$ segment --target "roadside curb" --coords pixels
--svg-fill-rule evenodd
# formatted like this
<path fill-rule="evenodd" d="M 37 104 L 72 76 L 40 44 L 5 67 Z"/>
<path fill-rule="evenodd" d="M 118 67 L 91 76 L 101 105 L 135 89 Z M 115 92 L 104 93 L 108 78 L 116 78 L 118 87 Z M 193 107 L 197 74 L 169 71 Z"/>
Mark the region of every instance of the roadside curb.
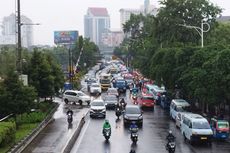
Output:
<path fill-rule="evenodd" d="M 53 117 L 54 114 L 59 106 L 59 104 L 57 104 L 50 113 L 36 128 L 29 134 L 14 146 L 8 151 L 6 152 L 11 153 L 19 153 L 23 151 L 32 141 L 48 124 L 54 120 Z"/>
<path fill-rule="evenodd" d="M 62 153 L 70 153 L 70 152 L 73 147 L 75 143 L 75 142 L 80 134 L 81 131 L 83 126 L 84 126 L 85 122 L 85 118 L 89 112 L 88 110 L 86 113 L 86 115 L 85 113 L 78 124 L 77 128 L 76 129 L 70 139 L 66 144 L 66 145 L 62 151 Z"/>

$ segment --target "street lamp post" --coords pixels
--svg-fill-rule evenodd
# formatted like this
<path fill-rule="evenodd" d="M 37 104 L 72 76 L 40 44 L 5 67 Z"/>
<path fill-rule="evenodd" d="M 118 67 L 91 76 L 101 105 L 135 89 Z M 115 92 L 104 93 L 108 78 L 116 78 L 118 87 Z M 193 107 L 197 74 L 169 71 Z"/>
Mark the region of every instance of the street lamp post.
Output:
<path fill-rule="evenodd" d="M 201 27 L 186 25 L 181 25 L 180 23 L 180 25 L 185 27 L 188 28 L 193 28 L 198 32 L 201 37 L 201 45 L 202 49 L 204 45 L 204 41 L 203 38 L 204 40 L 203 35 L 204 37 L 203 33 L 206 32 L 208 32 L 210 30 L 210 26 L 207 22 L 203 22 L 203 19 L 201 22 Z M 205 30 L 204 29 L 204 25 L 207 25 L 208 28 Z"/>
<path fill-rule="evenodd" d="M 18 8 L 17 13 L 17 21 L 18 33 L 17 37 L 18 35 L 18 41 L 17 48 L 18 46 L 17 61 L 17 70 L 19 74 L 22 74 L 21 59 L 21 47 L 22 49 L 21 44 L 21 22 L 20 7 L 20 0 L 17 0 L 17 7 L 18 5 L 17 10 Z"/>
<path fill-rule="evenodd" d="M 40 25 L 40 23 L 21 23 L 21 17 L 20 4 L 20 0 L 17 0 L 17 27 L 18 27 L 17 31 L 18 29 L 17 34 L 18 38 L 17 49 L 17 60 L 16 67 L 17 65 L 17 70 L 20 76 L 22 73 L 22 55 L 21 57 L 22 53 L 21 54 L 22 50 L 21 37 L 21 26 L 26 25 Z"/>

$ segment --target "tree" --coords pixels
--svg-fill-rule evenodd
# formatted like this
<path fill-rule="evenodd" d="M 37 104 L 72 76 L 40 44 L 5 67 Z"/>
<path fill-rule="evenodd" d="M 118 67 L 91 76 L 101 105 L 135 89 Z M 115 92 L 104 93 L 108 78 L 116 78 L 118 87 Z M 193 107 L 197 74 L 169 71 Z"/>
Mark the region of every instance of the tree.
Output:
<path fill-rule="evenodd" d="M 48 59 L 46 59 L 51 67 L 51 73 L 54 78 L 54 92 L 57 94 L 59 94 L 59 90 L 63 87 L 64 81 L 64 76 L 60 66 L 57 62 L 57 60 L 56 62 L 51 54 L 47 54 L 46 57 Z"/>
<path fill-rule="evenodd" d="M 54 95 L 54 78 L 55 78 L 52 74 L 51 66 L 47 60 L 44 53 L 41 52 L 37 50 L 34 50 L 32 57 L 30 61 L 29 70 L 29 84 L 30 84 L 35 87 L 36 91 L 37 89 L 38 95 L 39 97 L 44 98 L 49 97 Z"/>
<path fill-rule="evenodd" d="M 215 44 L 213 43 L 218 44 L 229 45 L 230 39 L 229 34 L 230 36 L 230 23 L 218 23 L 218 25 L 209 32 L 207 37 L 205 38 L 206 42 L 208 42 L 210 44 Z"/>
<path fill-rule="evenodd" d="M 192 30 L 182 26 L 183 25 L 187 25 L 200 27 L 201 23 L 202 20 L 206 21 L 212 26 L 210 27 L 214 27 L 216 23 L 215 21 L 217 16 L 220 15 L 221 11 L 222 11 L 219 7 L 214 5 L 207 0 L 161 0 L 160 3 L 162 6 L 159 11 L 156 18 L 158 23 L 157 24 L 157 39 L 160 41 L 158 42 L 163 44 L 163 47 L 170 46 L 171 46 L 178 42 L 181 42 L 185 44 L 198 44 L 200 39 L 200 37 L 196 30 Z"/>
<path fill-rule="evenodd" d="M 30 86 L 23 86 L 22 82 L 18 79 L 16 78 L 19 78 L 17 74 L 11 70 L 11 71 L 8 72 L 7 76 L 0 86 L 0 107 L 1 113 L 5 115 L 9 115 L 10 113 L 17 114 L 21 114 L 25 112 L 29 112 L 34 106 L 35 104 L 34 100 L 36 99 L 37 93 L 36 93 L 34 88 Z"/>

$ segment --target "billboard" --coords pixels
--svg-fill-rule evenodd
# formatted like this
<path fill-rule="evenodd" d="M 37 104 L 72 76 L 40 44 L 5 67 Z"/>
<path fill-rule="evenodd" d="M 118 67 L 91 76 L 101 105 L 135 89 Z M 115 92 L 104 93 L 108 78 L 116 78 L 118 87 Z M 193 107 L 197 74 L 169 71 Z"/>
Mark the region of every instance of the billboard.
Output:
<path fill-rule="evenodd" d="M 71 44 L 75 42 L 76 42 L 76 41 L 78 38 L 78 31 L 54 31 L 54 43 L 57 44 Z"/>

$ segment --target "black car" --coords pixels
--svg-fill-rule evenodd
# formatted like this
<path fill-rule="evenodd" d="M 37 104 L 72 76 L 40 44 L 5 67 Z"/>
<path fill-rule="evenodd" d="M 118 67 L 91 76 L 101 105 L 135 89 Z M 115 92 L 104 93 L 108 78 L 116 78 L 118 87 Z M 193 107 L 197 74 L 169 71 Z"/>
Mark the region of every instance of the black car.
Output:
<path fill-rule="evenodd" d="M 118 100 L 117 96 L 113 95 L 105 95 L 104 99 L 106 107 L 107 108 L 115 108 L 116 104 L 117 106 Z"/>
<path fill-rule="evenodd" d="M 138 125 L 142 127 L 143 123 L 143 117 L 142 112 L 139 106 L 135 105 L 127 105 L 125 109 L 125 111 L 123 117 L 124 126 L 128 126 L 131 122 L 135 122 Z"/>

